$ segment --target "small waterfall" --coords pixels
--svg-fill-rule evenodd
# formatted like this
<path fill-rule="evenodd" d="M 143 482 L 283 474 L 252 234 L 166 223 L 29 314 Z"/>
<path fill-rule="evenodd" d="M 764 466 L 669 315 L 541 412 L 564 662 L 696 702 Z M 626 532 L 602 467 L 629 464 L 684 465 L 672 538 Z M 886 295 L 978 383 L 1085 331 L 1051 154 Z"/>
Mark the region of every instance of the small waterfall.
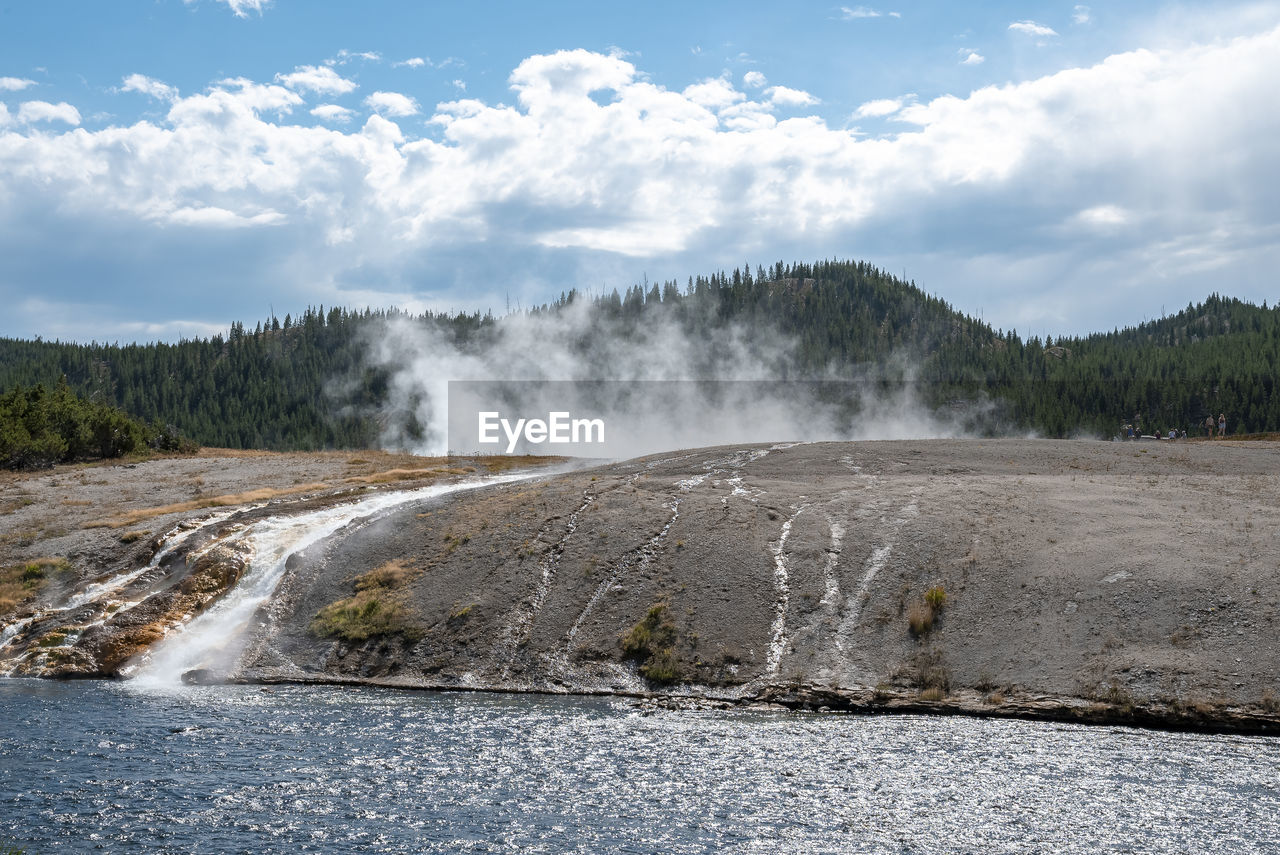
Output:
<path fill-rule="evenodd" d="M 208 669 L 220 677 L 233 672 L 247 640 L 246 629 L 257 610 L 270 599 L 282 577 L 289 557 L 332 535 L 353 522 L 375 519 L 391 510 L 407 504 L 480 487 L 530 478 L 542 473 L 515 473 L 501 476 L 378 494 L 359 501 L 297 515 L 272 517 L 255 522 L 237 536 L 250 550 L 251 560 L 238 584 L 213 606 L 155 645 L 141 664 L 129 675 L 135 684 L 147 688 L 170 688 L 180 685 L 182 675 L 195 668 Z"/>

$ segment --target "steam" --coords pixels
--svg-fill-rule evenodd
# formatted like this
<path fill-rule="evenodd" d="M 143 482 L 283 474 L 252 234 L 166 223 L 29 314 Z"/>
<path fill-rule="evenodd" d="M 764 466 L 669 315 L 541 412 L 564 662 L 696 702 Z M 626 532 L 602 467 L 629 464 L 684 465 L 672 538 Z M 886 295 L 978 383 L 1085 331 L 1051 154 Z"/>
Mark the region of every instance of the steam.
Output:
<path fill-rule="evenodd" d="M 382 446 L 433 455 L 483 450 L 459 446 L 458 413 L 450 414 L 450 380 L 494 383 L 507 411 L 546 417 L 549 405 L 605 420 L 609 427 L 608 454 L 595 456 L 628 457 L 668 450 L 740 443 L 959 437 L 973 432 L 974 411 L 938 413 L 919 400 L 909 365 L 898 362 L 892 372 L 901 382 L 875 383 L 867 371 L 853 377 L 825 371 L 819 383 L 799 382 L 796 342 L 766 324 L 750 327 L 718 322 L 684 306 L 647 306 L 638 318 L 617 317 L 584 299 L 552 311 L 509 315 L 462 342 L 447 327 L 402 317 L 381 324 L 369 343 L 369 361 L 389 374 L 385 404 L 379 414 Z M 520 451 L 552 453 L 552 448 L 524 445 Z M 578 381 L 554 384 L 552 395 L 546 381 Z M 856 381 L 835 387 L 833 381 Z"/>

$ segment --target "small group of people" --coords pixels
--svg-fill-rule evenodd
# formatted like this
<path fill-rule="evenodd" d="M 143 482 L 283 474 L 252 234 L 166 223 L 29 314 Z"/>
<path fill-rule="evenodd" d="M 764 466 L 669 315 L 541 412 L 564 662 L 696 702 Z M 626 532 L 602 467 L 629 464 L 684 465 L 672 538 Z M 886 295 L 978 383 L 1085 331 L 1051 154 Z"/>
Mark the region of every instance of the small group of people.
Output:
<path fill-rule="evenodd" d="M 1217 434 L 1216 438 L 1220 439 L 1225 436 L 1227 424 L 1225 414 L 1220 414 L 1217 419 L 1216 423 L 1217 429 Z M 1205 418 L 1204 425 L 1208 438 L 1215 438 L 1214 430 L 1215 422 L 1211 414 Z"/>
<path fill-rule="evenodd" d="M 1225 437 L 1227 424 L 1225 414 L 1220 414 L 1216 420 L 1210 415 L 1202 422 L 1209 439 Z M 1139 421 L 1139 415 L 1135 414 L 1133 422 L 1121 425 L 1121 437 L 1132 440 L 1140 439 L 1144 436 L 1138 427 Z M 1148 437 L 1162 439 L 1185 439 L 1188 435 L 1185 429 L 1170 428 L 1166 434 L 1158 432 Z M 1217 431 L 1216 438 L 1214 431 L 1216 426 Z"/>

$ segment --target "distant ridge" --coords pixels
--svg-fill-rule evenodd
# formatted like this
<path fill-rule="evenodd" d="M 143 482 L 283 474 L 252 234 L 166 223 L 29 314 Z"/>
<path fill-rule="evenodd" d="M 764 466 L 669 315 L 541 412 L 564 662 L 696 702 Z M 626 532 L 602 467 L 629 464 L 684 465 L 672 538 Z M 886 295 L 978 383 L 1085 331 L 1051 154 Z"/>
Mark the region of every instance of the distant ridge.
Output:
<path fill-rule="evenodd" d="M 916 287 L 865 262 L 825 261 L 740 269 L 589 296 L 571 289 L 554 301 L 519 313 L 528 319 L 549 318 L 585 308 L 588 320 L 573 345 L 586 354 L 607 337 L 640 341 L 653 324 L 672 324 L 685 336 L 700 337 L 729 326 L 789 343 L 776 362 L 779 378 L 871 378 L 918 383 L 924 403 L 940 407 L 983 398 L 996 402 L 1000 417 L 990 428 L 1028 430 L 1051 436 L 1112 436 L 1136 414 L 1142 431 L 1185 429 L 1193 436 L 1207 415 L 1227 414 L 1231 433 L 1280 431 L 1280 310 L 1214 295 L 1173 315 L 1113 332 L 1044 341 L 993 328 Z M 158 421 L 207 446 L 288 450 L 365 447 L 376 444 L 392 372 L 366 358 L 383 325 L 391 321 L 419 326 L 460 351 L 482 351 L 509 320 L 482 313 L 410 315 L 401 311 L 319 308 L 254 325 L 233 324 L 227 335 L 144 345 L 107 345 L 0 339 L 0 393 L 18 384 L 54 386 L 64 374 L 75 393 L 115 406 L 147 422 Z"/>

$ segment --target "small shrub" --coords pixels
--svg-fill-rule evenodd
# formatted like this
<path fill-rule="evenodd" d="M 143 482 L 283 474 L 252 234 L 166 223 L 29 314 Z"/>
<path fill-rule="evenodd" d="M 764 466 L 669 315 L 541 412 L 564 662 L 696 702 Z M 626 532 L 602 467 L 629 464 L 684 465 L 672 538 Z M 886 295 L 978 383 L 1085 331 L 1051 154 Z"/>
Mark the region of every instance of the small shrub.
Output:
<path fill-rule="evenodd" d="M 673 650 L 676 639 L 675 624 L 670 619 L 667 603 L 658 603 L 650 608 L 643 619 L 635 624 L 620 640 L 625 656 L 640 661 L 639 672 L 652 682 L 663 683 L 674 682 L 680 678 L 678 663 Z"/>
<path fill-rule="evenodd" d="M 126 544 L 134 543 L 143 537 L 149 534 L 151 532 L 144 530 L 134 530 L 123 533 L 119 538 L 121 543 Z"/>
<path fill-rule="evenodd" d="M 920 700 L 924 701 L 935 702 L 942 701 L 945 697 L 945 693 L 941 688 L 933 687 L 921 691 L 919 695 Z"/>
<path fill-rule="evenodd" d="M 1000 692 L 993 692 L 986 696 L 986 702 L 991 705 L 998 706 L 1003 705 L 1006 701 L 1005 696 Z"/>
<path fill-rule="evenodd" d="M 657 683 L 669 683 L 677 681 L 680 677 L 677 661 L 671 648 L 664 648 L 651 656 L 647 662 L 640 667 L 640 672 L 647 679 Z"/>

